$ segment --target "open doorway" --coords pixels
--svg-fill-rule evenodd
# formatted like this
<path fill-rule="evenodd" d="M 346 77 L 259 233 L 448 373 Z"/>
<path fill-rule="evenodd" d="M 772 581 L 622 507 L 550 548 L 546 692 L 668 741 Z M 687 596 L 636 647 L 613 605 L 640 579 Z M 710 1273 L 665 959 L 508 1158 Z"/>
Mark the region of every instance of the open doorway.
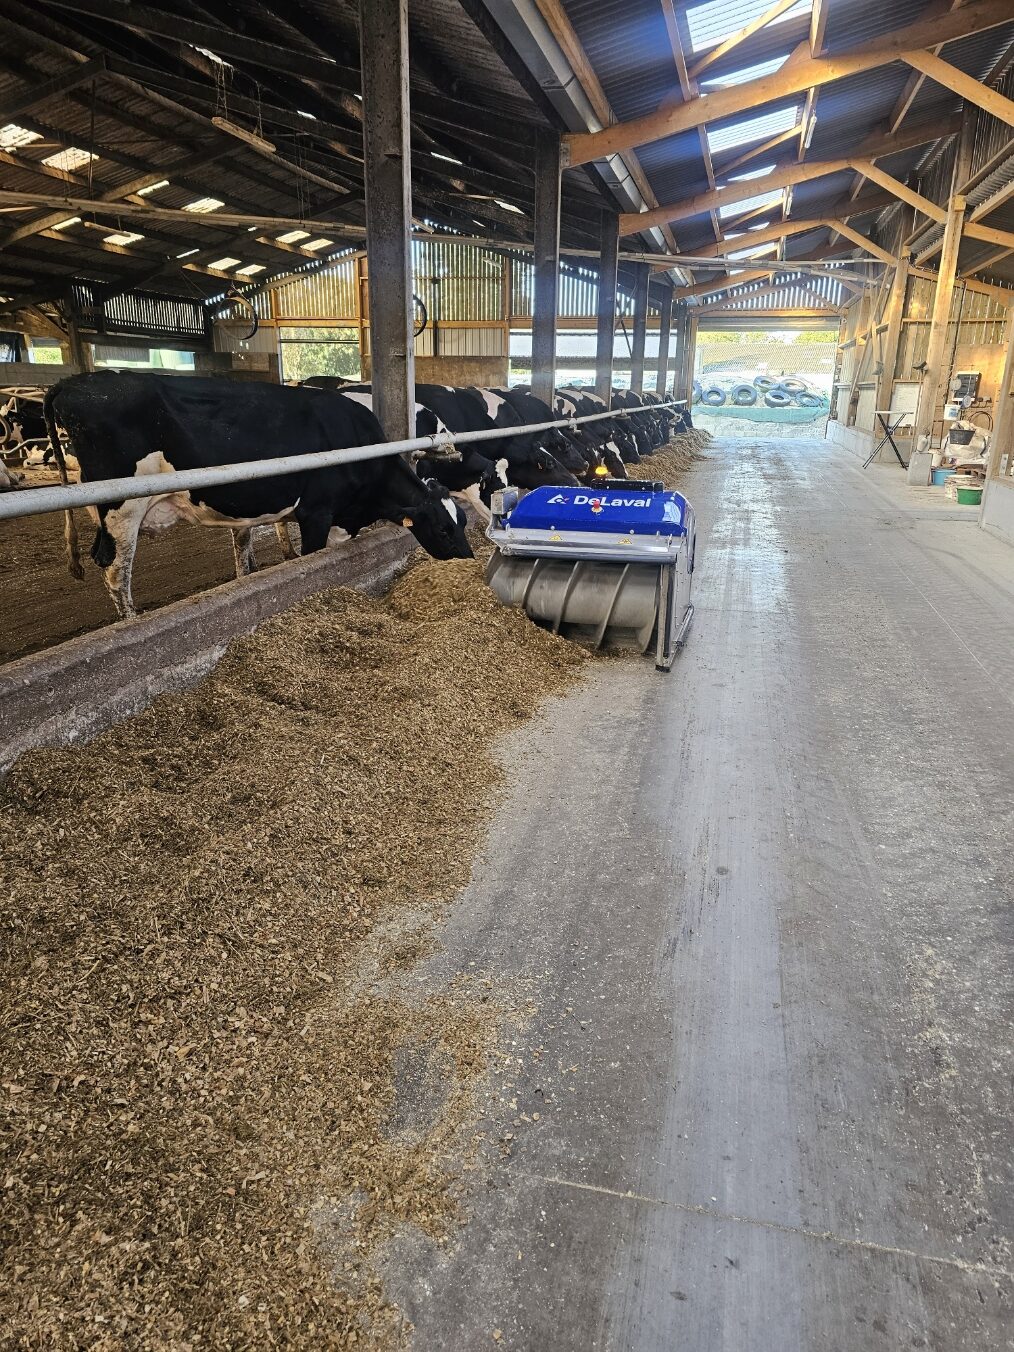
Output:
<path fill-rule="evenodd" d="M 699 328 L 695 347 L 693 395 L 695 425 L 721 436 L 777 436 L 823 437 L 829 413 L 839 327 L 836 321 L 832 326 L 797 328 L 740 327 Z"/>

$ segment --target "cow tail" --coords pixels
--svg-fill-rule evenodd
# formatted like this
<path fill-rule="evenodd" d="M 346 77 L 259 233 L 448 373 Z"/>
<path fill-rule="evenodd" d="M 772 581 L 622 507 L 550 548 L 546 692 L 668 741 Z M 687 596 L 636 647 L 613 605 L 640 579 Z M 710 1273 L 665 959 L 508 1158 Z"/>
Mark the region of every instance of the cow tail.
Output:
<path fill-rule="evenodd" d="M 62 485 L 67 486 L 69 482 L 66 463 L 57 427 L 53 404 L 59 385 L 54 385 L 47 390 L 44 399 L 43 412 L 50 443 L 58 468 Z M 84 579 L 84 572 L 80 558 L 79 539 L 74 515 L 72 509 L 65 509 L 65 536 L 69 573 L 78 580 Z"/>

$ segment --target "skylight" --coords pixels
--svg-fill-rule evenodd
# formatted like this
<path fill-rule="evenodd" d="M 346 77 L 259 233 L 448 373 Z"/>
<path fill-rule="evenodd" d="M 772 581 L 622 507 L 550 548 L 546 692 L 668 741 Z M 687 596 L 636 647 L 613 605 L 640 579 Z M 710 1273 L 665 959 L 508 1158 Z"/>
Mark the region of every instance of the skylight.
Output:
<path fill-rule="evenodd" d="M 210 268 L 218 270 L 224 270 L 233 267 L 242 261 L 238 258 L 226 256 L 207 264 Z"/>
<path fill-rule="evenodd" d="M 155 183 L 138 189 L 136 195 L 146 196 L 153 192 L 157 191 L 166 187 L 170 186 L 169 179 L 164 179 Z"/>
<path fill-rule="evenodd" d="M 779 70 L 786 60 L 787 56 L 780 56 L 769 60 L 722 75 L 707 76 L 702 74 L 700 81 L 701 87 L 728 87 L 764 77 Z"/>
<path fill-rule="evenodd" d="M 773 242 L 765 245 L 756 245 L 729 253 L 724 256 L 730 259 L 739 259 L 760 257 L 777 249 L 777 244 Z"/>
<path fill-rule="evenodd" d="M 249 264 L 236 269 L 236 275 L 252 276 L 265 270 L 265 265 L 255 264 Z"/>
<path fill-rule="evenodd" d="M 73 217 L 67 218 L 51 227 L 54 231 L 60 231 L 75 224 L 80 223 L 81 219 L 78 215 Z"/>
<path fill-rule="evenodd" d="M 774 165 L 768 165 L 761 168 L 732 175 L 729 176 L 730 181 L 747 181 L 757 179 L 765 176 L 772 172 Z"/>
<path fill-rule="evenodd" d="M 14 150 L 41 139 L 41 134 L 29 130 L 13 122 L 0 127 L 0 148 L 6 151 Z"/>
<path fill-rule="evenodd" d="M 110 244 L 121 246 L 126 246 L 138 242 L 144 238 L 143 234 L 123 231 L 110 234 L 104 237 L 104 242 Z"/>
<path fill-rule="evenodd" d="M 728 217 L 742 214 L 767 205 L 773 205 L 783 200 L 783 189 L 777 189 L 743 200 L 719 207 L 719 217 L 724 219 Z"/>
<path fill-rule="evenodd" d="M 210 197 L 202 197 L 184 205 L 183 210 L 190 212 L 201 214 L 207 214 L 215 211 L 224 205 L 223 201 Z"/>
<path fill-rule="evenodd" d="M 307 241 L 302 247 L 308 251 L 316 251 L 335 242 L 331 238 L 320 237 Z"/>
<path fill-rule="evenodd" d="M 301 229 L 295 229 L 287 232 L 276 237 L 277 241 L 286 244 L 293 244 L 305 239 L 309 238 L 309 232 Z"/>
<path fill-rule="evenodd" d="M 97 160 L 98 156 L 77 147 L 72 146 L 44 158 L 41 163 L 57 169 L 70 172 L 92 161 Z"/>
<path fill-rule="evenodd" d="M 790 106 L 779 110 L 740 120 L 724 127 L 708 130 L 707 137 L 710 150 L 713 154 L 754 141 L 764 140 L 794 127 L 799 119 L 797 106 Z"/>
<path fill-rule="evenodd" d="M 695 54 L 717 45 L 763 14 L 771 5 L 771 0 L 706 0 L 687 8 L 686 17 L 692 49 Z M 801 0 L 771 22 L 767 27 L 773 27 L 788 20 L 811 13 L 811 0 Z"/>

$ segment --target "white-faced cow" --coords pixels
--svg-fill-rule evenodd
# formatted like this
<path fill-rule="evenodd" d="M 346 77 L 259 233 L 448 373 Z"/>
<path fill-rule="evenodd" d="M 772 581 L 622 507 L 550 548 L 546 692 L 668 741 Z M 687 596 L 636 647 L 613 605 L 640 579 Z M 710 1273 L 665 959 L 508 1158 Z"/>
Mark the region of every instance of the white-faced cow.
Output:
<path fill-rule="evenodd" d="M 71 377 L 49 389 L 44 409 L 53 449 L 64 475 L 58 425 L 66 429 L 80 464 L 82 482 L 216 466 L 384 442 L 383 432 L 374 415 L 360 404 L 331 391 L 216 379 L 165 376 L 132 372 L 102 372 Z M 440 485 L 422 480 L 400 456 L 388 457 L 184 492 L 158 493 L 91 510 L 100 524 L 91 551 L 120 616 L 132 617 L 131 572 L 139 530 L 164 528 L 179 520 L 238 531 L 237 573 L 247 571 L 251 527 L 293 519 L 299 524 L 304 555 L 323 549 L 333 525 L 353 534 L 382 518 L 408 528 L 434 558 L 472 557 L 464 532 L 465 518 Z M 82 576 L 72 516 L 67 513 L 71 573 Z"/>

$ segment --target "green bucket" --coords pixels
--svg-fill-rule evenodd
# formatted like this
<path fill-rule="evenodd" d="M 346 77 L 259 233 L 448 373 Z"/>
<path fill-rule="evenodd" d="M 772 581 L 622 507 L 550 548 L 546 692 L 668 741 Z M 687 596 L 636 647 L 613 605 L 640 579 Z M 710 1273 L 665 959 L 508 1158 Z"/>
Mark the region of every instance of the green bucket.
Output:
<path fill-rule="evenodd" d="M 959 487 L 957 490 L 957 500 L 960 505 L 981 505 L 982 487 L 970 488 L 965 488 Z"/>

